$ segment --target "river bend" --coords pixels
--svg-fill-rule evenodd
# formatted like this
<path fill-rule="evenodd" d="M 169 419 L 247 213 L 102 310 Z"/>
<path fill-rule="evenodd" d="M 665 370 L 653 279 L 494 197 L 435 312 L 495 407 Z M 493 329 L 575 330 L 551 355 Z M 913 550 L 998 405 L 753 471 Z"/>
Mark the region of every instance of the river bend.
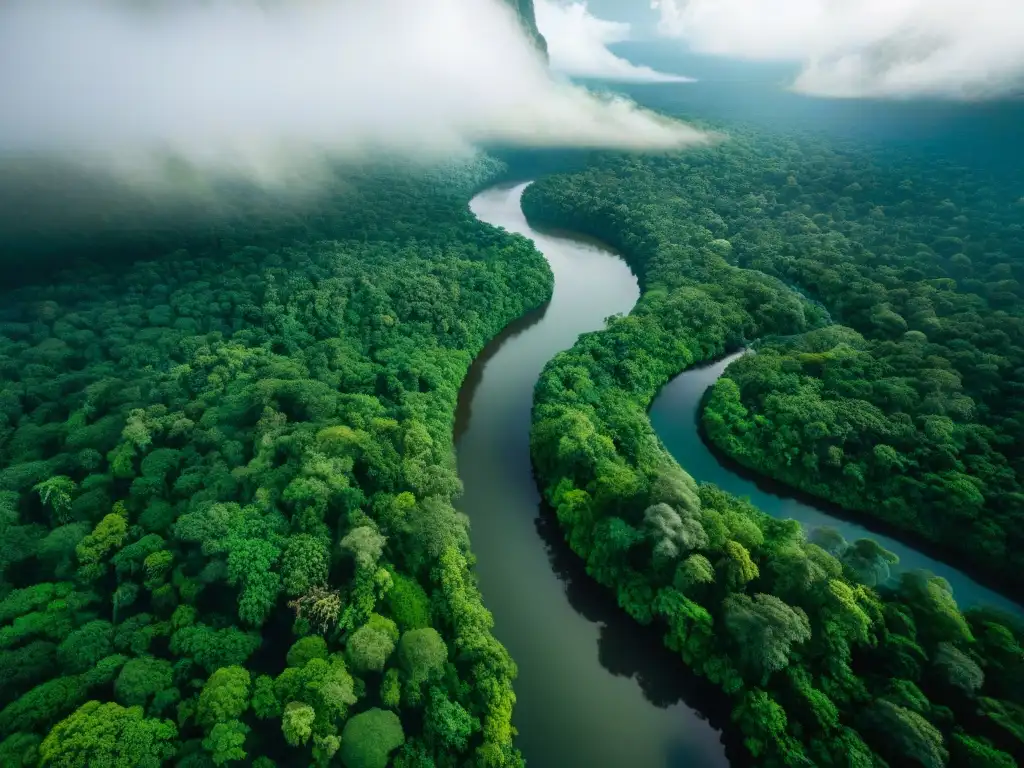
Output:
<path fill-rule="evenodd" d="M 809 530 L 819 527 L 830 527 L 838 531 L 849 543 L 861 538 L 871 538 L 899 557 L 899 563 L 892 569 L 894 573 L 904 569 L 925 569 L 948 580 L 961 608 L 992 606 L 1020 616 L 1024 615 L 1022 606 L 982 585 L 960 570 L 925 553 L 905 542 L 847 518 L 830 513 L 819 506 L 803 500 L 804 496 L 768 479 L 721 461 L 700 437 L 699 424 L 701 402 L 705 392 L 722 374 L 727 367 L 741 352 L 703 366 L 688 369 L 666 385 L 655 399 L 650 410 L 651 422 L 663 444 L 695 481 L 712 483 L 738 496 L 748 497 L 755 506 L 774 517 L 795 519 Z"/>
<path fill-rule="evenodd" d="M 495 633 L 519 666 L 514 723 L 519 730 L 517 742 L 530 768 L 715 768 L 728 766 L 720 731 L 694 705 L 723 700 L 721 695 L 691 674 L 679 658 L 663 647 L 657 633 L 641 627 L 618 607 L 612 595 L 587 577 L 578 558 L 567 548 L 554 515 L 542 508 L 528 452 L 533 389 L 546 363 L 559 352 L 571 347 L 581 333 L 602 329 L 607 316 L 630 311 L 639 297 L 638 282 L 623 260 L 609 250 L 579 238 L 538 232 L 528 225 L 519 205 L 526 184 L 491 188 L 472 199 L 471 210 L 482 221 L 531 238 L 550 264 L 555 278 L 553 298 L 543 309 L 527 314 L 490 343 L 472 367 L 461 392 L 454 434 L 459 468 L 465 491 L 457 506 L 470 517 L 480 588 L 495 619 Z"/>
<path fill-rule="evenodd" d="M 531 238 L 550 264 L 556 282 L 551 302 L 517 320 L 487 346 L 472 366 L 460 394 L 455 430 L 458 464 L 465 491 L 458 505 L 470 517 L 480 588 L 495 619 L 495 633 L 519 665 L 514 723 L 519 730 L 517 741 L 530 768 L 716 768 L 728 765 L 720 727 L 728 715 L 722 694 L 693 675 L 676 655 L 664 648 L 656 632 L 639 626 L 616 605 L 613 595 L 587 577 L 581 561 L 568 548 L 552 512 L 544 507 L 532 471 L 528 445 L 534 388 L 544 366 L 556 354 L 571 347 L 581 333 L 602 329 L 607 316 L 630 311 L 639 297 L 638 282 L 623 260 L 606 247 L 568 234 L 535 231 L 526 221 L 519 202 L 526 184 L 487 189 L 472 200 L 470 209 L 481 221 Z M 799 500 L 783 488 L 723 464 L 701 439 L 697 423 L 701 398 L 736 355 L 680 373 L 659 393 L 650 410 L 652 425 L 667 449 L 696 481 L 713 483 L 777 517 L 795 519 L 808 528 L 830 525 L 850 541 L 869 536 L 900 557 L 900 568 L 925 568 L 949 580 L 961 606 L 990 605 L 1021 615 L 1021 607 L 972 580 L 960 571 L 908 545 Z"/>

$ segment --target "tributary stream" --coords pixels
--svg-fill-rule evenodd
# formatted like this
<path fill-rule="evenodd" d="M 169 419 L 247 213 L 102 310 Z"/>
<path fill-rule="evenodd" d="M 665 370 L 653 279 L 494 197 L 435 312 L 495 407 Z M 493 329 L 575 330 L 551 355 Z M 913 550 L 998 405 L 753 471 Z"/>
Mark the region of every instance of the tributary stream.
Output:
<path fill-rule="evenodd" d="M 533 389 L 546 362 L 574 344 L 579 334 L 603 328 L 606 316 L 630 311 L 640 295 L 637 280 L 621 257 L 603 246 L 573 235 L 535 231 L 526 221 L 519 203 L 526 184 L 490 188 L 473 198 L 470 209 L 482 221 L 531 238 L 550 263 L 556 283 L 550 303 L 515 322 L 489 344 L 474 364 L 460 394 L 455 433 L 459 472 L 466 490 L 458 505 L 469 517 L 481 591 L 495 619 L 495 633 L 519 666 L 514 724 L 519 730 L 517 742 L 530 768 L 714 768 L 729 765 L 722 741 L 723 695 L 691 674 L 678 657 L 664 649 L 656 632 L 640 627 L 618 607 L 612 594 L 590 580 L 578 558 L 568 549 L 552 513 L 544 508 L 532 472 L 528 447 Z M 769 514 L 795 518 L 808 525 L 832 525 L 851 540 L 869 534 L 915 567 L 927 567 L 948 579 L 964 604 L 987 603 L 1009 608 L 1013 603 L 981 587 L 957 571 L 892 540 L 836 518 L 812 506 L 767 491 L 718 462 L 700 438 L 695 417 L 701 396 L 726 367 L 724 362 L 682 373 L 661 392 L 651 411 L 653 425 L 679 463 L 699 481 L 710 481 L 731 492 L 749 497 Z"/>

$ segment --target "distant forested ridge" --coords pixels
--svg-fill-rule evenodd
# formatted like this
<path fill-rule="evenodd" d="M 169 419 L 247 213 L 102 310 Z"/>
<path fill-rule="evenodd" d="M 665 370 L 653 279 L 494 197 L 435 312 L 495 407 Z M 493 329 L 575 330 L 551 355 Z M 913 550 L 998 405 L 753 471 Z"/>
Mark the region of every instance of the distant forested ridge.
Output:
<path fill-rule="evenodd" d="M 477 222 L 466 206 L 473 190 L 501 170 L 486 162 L 417 176 L 395 170 L 347 174 L 343 190 L 290 213 L 232 217 L 207 233 L 162 231 L 162 257 L 112 269 L 101 260 L 69 264 L 49 281 L 3 293 L 0 308 L 0 766 L 310 765 L 383 766 L 520 766 L 511 725 L 515 664 L 494 637 L 473 576 L 466 521 L 451 505 L 461 486 L 455 470 L 451 432 L 457 394 L 472 358 L 505 324 L 549 298 L 552 278 L 545 261 L 529 242 Z"/>
<path fill-rule="evenodd" d="M 869 539 L 848 543 L 832 531 L 805 532 L 795 521 L 777 520 L 712 485 L 697 485 L 664 450 L 645 411 L 660 387 L 681 369 L 765 338 L 779 338 L 736 364 L 705 414 L 710 432 L 734 454 L 750 444 L 803 468 L 804 446 L 842 424 L 849 444 L 838 457 L 856 475 L 864 431 L 873 428 L 920 430 L 922 450 L 945 455 L 945 466 L 901 475 L 939 486 L 927 473 L 942 472 L 981 508 L 983 491 L 960 463 L 990 462 L 994 498 L 1012 498 L 1021 444 L 1005 441 L 1017 402 L 1013 358 L 989 358 L 992 343 L 1013 346 L 1014 299 L 1020 229 L 1011 218 L 1014 202 L 996 192 L 967 203 L 982 187 L 942 167 L 877 169 L 866 155 L 835 152 L 814 142 L 731 131 L 729 140 L 714 148 L 655 158 L 603 157 L 582 172 L 542 179 L 524 193 L 524 211 L 534 225 L 568 228 L 600 238 L 624 252 L 645 292 L 630 316 L 616 318 L 549 362 L 536 388 L 531 448 L 539 480 L 571 547 L 635 620 L 663 628 L 666 645 L 733 698 L 736 725 L 758 766 L 1011 766 L 1024 759 L 1024 626 L 990 609 L 961 613 L 946 582 L 924 572 L 905 572 L 888 584 L 894 557 Z M 987 385 L 992 406 L 972 405 L 957 353 L 970 358 Z M 993 558 L 1013 548 L 1019 529 L 1004 529 L 994 539 Z M 944 274 L 954 260 L 978 276 L 961 286 Z M 794 401 L 787 420 L 775 423 L 760 408 Z M 844 386 L 832 417 L 813 398 L 829 398 L 838 381 Z M 949 498 L 919 515 L 962 515 Z M 905 460 L 901 443 L 868 454 Z M 863 323 L 865 338 L 833 321 Z M 898 418 L 894 405 L 910 400 L 915 409 Z M 822 303 L 804 298 L 786 284 L 799 285 Z M 977 248 L 960 227 L 985 240 Z M 741 442 L 749 427 L 759 442 Z M 813 282 L 808 274 L 836 273 Z"/>

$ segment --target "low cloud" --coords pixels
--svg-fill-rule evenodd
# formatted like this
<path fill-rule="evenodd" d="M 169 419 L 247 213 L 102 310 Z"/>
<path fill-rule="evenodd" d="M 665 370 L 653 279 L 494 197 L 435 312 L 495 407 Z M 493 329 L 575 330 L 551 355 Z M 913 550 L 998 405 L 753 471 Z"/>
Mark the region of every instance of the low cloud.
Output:
<path fill-rule="evenodd" d="M 612 53 L 608 48 L 610 44 L 627 41 L 631 36 L 631 24 L 605 20 L 593 16 L 585 2 L 562 2 L 558 0 L 534 0 L 538 26 L 547 41 L 552 68 L 570 76 L 636 83 L 651 83 L 692 82 L 691 78 L 660 72 L 649 67 L 636 65 Z"/>
<path fill-rule="evenodd" d="M 0 6 L 0 163 L 19 164 L 40 159 L 119 171 L 122 177 L 147 178 L 170 163 L 265 181 L 279 180 L 316 166 L 322 160 L 364 160 L 377 154 L 436 159 L 468 152 L 483 144 L 668 149 L 706 140 L 703 133 L 643 110 L 626 101 L 603 98 L 553 78 L 507 6 L 499 0 L 291 0 L 184 0 L 135 4 L 126 0 L 8 0 Z"/>
<path fill-rule="evenodd" d="M 933 97 L 975 99 L 1020 94 L 1024 80 L 1024 4 L 1017 0 L 653 0 L 652 6 L 658 13 L 660 34 L 685 40 L 697 52 L 756 60 L 791 60 L 803 64 L 793 84 L 794 90 L 812 95 L 836 97 Z"/>

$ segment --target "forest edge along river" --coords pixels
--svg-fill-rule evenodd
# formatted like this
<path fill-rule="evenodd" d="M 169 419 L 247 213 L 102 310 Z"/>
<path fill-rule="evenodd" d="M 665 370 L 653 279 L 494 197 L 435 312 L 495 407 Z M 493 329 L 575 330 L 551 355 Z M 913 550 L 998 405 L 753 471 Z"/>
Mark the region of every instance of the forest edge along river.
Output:
<path fill-rule="evenodd" d="M 480 588 L 495 619 L 495 633 L 519 666 L 514 723 L 520 732 L 517 742 L 531 768 L 562 768 L 569 766 L 652 768 L 728 765 L 720 728 L 704 717 L 705 705 L 724 699 L 713 687 L 693 675 L 676 655 L 664 648 L 658 632 L 640 627 L 619 608 L 613 596 L 588 578 L 580 561 L 566 546 L 553 515 L 543 511 L 528 451 L 533 388 L 545 364 L 559 352 L 572 346 L 581 333 L 602 329 L 606 316 L 630 312 L 639 296 L 638 282 L 623 260 L 610 251 L 582 238 L 537 232 L 527 224 L 519 203 L 525 184 L 488 189 L 474 198 L 470 208 L 482 221 L 531 238 L 550 263 L 556 281 L 551 302 L 514 323 L 485 349 L 473 366 L 462 389 L 455 428 L 459 472 L 466 490 L 458 505 L 469 517 Z"/>
<path fill-rule="evenodd" d="M 825 510 L 826 503 L 812 503 L 807 496 L 724 460 L 701 437 L 699 423 L 703 396 L 722 374 L 729 364 L 743 353 L 739 352 L 710 363 L 689 369 L 669 382 L 654 399 L 649 412 L 653 427 L 666 448 L 696 481 L 711 483 L 740 497 L 748 497 L 755 506 L 774 517 L 798 520 L 808 531 L 831 527 L 850 543 L 863 538 L 870 538 L 897 556 L 900 561 L 892 567 L 894 573 L 904 570 L 925 569 L 949 582 L 961 608 L 989 606 L 1020 616 L 1024 615 L 1022 606 L 984 586 L 960 570 L 924 552 L 901 539 L 882 533 L 877 526 L 863 524 Z"/>
<path fill-rule="evenodd" d="M 519 202 L 527 183 L 492 187 L 473 198 L 470 208 L 479 220 L 531 238 L 552 267 L 555 283 L 551 301 L 514 322 L 489 344 L 474 363 L 460 392 L 455 434 L 459 472 L 466 490 L 458 505 L 470 520 L 480 588 L 495 619 L 495 633 L 519 666 L 514 723 L 520 731 L 517 742 L 531 768 L 584 765 L 596 768 L 667 768 L 728 766 L 722 728 L 729 720 L 724 698 L 717 689 L 693 675 L 678 657 L 663 647 L 658 631 L 637 625 L 617 604 L 613 595 L 587 577 L 582 562 L 569 550 L 551 510 L 544 510 L 528 454 L 533 389 L 543 368 L 554 355 L 572 346 L 580 334 L 601 329 L 607 316 L 630 312 L 639 296 L 638 282 L 624 261 L 608 248 L 573 234 L 536 231 L 527 223 Z M 947 579 L 964 606 L 986 604 L 1019 614 L 1021 607 L 974 582 L 964 574 L 901 543 L 785 495 L 772 494 L 722 463 L 701 440 L 697 420 L 702 395 L 735 356 L 680 373 L 659 393 L 650 410 L 653 426 L 668 450 L 698 482 L 710 482 L 750 500 L 770 515 L 795 518 L 809 528 L 827 526 L 838 529 L 849 541 L 870 536 L 900 557 L 902 567 L 926 568 Z"/>

